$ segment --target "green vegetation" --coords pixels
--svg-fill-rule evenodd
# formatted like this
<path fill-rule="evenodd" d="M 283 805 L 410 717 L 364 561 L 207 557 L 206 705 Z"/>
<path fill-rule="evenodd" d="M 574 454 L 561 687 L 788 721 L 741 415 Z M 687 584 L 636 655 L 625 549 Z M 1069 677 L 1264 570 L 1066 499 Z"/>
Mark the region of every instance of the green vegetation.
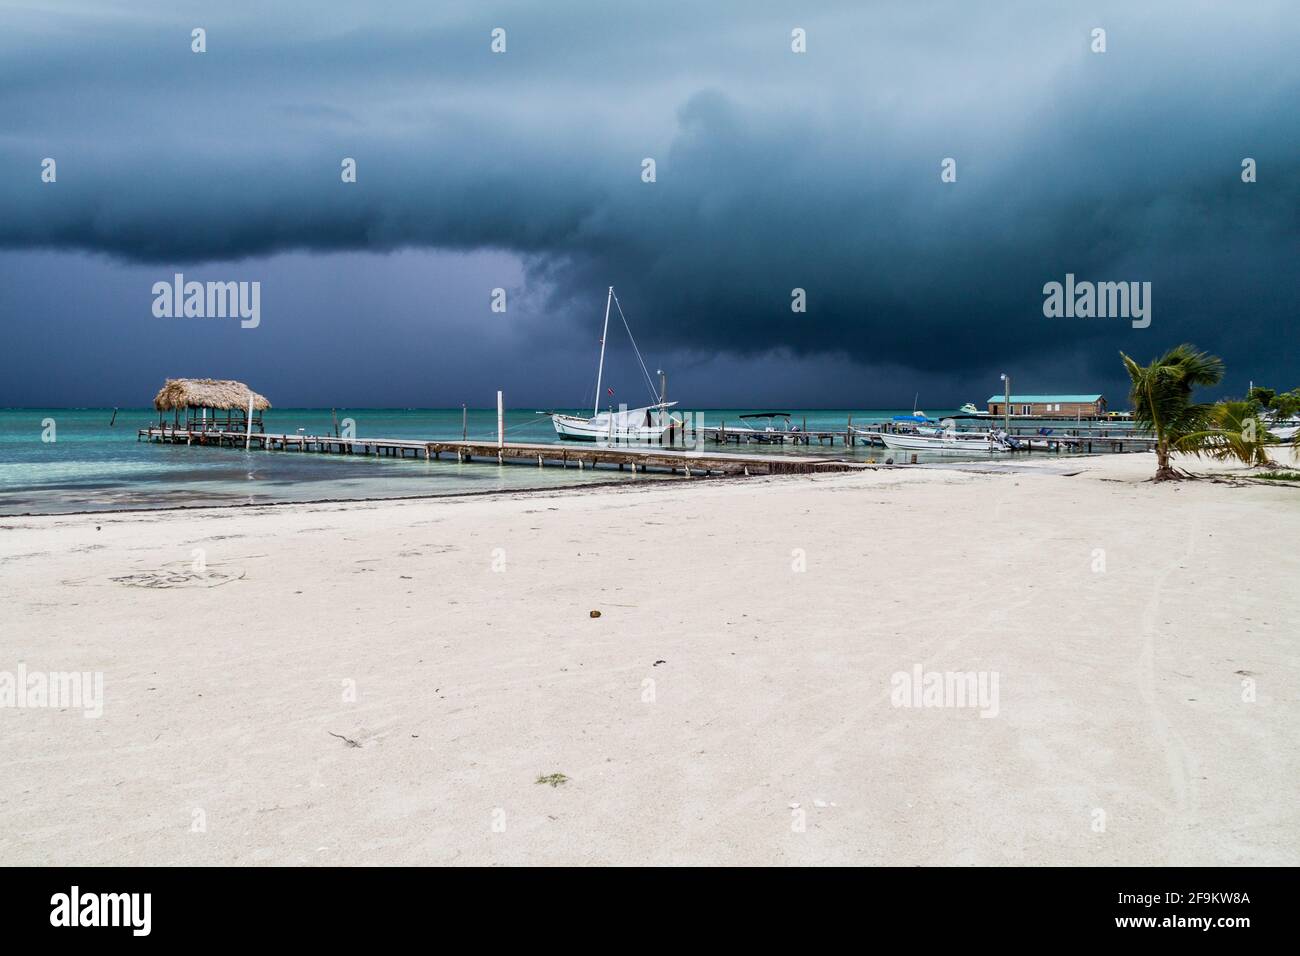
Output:
<path fill-rule="evenodd" d="M 1226 399 L 1213 404 L 1199 404 L 1192 401 L 1193 389 L 1218 384 L 1224 376 L 1223 361 L 1186 343 L 1170 350 L 1147 366 L 1141 366 L 1126 354 L 1120 353 L 1131 381 L 1130 397 L 1135 423 L 1155 434 L 1157 462 L 1156 482 L 1181 477 L 1169 462 L 1172 451 L 1224 461 L 1238 461 L 1251 467 L 1278 468 L 1269 455 L 1269 447 L 1283 443 L 1269 431 L 1269 421 L 1280 422 L 1300 416 L 1300 387 L 1284 393 L 1265 387 L 1252 387 L 1245 399 Z M 1256 476 L 1277 480 L 1291 480 L 1292 472 Z M 1291 442 L 1293 448 L 1300 452 L 1300 431 Z"/>
<path fill-rule="evenodd" d="M 1210 424 L 1212 406 L 1192 402 L 1194 388 L 1218 384 L 1223 379 L 1224 365 L 1220 358 L 1198 350 L 1193 345 L 1183 344 L 1171 349 L 1147 366 L 1142 366 L 1124 353 L 1120 353 L 1131 380 L 1130 398 L 1136 423 L 1154 434 L 1156 441 L 1157 468 L 1154 481 L 1174 480 L 1180 477 L 1170 463 L 1170 454 L 1174 449 L 1189 451 L 1191 447 L 1178 447 L 1180 442 L 1197 433 L 1206 431 Z"/>
<path fill-rule="evenodd" d="M 1294 482 L 1300 483 L 1300 472 L 1276 470 L 1261 473 L 1252 477 L 1263 480 Z"/>
<path fill-rule="evenodd" d="M 1272 412 L 1277 420 L 1286 420 L 1295 418 L 1300 415 L 1300 387 L 1284 393 L 1278 393 L 1273 389 L 1261 387 L 1254 387 L 1247 395 L 1247 400 L 1257 402 L 1262 410 Z"/>
<path fill-rule="evenodd" d="M 1206 428 L 1183 436 L 1174 443 L 1176 449 L 1198 456 L 1205 455 L 1220 461 L 1235 460 L 1247 465 L 1271 467 L 1276 465 L 1268 455 L 1268 446 L 1279 441 L 1271 435 L 1260 417 L 1261 409 L 1256 401 L 1225 400 L 1213 405 L 1208 412 Z"/>
<path fill-rule="evenodd" d="M 548 784 L 554 788 L 568 781 L 569 778 L 564 773 L 553 773 L 548 775 L 539 776 L 535 782 L 537 784 Z"/>

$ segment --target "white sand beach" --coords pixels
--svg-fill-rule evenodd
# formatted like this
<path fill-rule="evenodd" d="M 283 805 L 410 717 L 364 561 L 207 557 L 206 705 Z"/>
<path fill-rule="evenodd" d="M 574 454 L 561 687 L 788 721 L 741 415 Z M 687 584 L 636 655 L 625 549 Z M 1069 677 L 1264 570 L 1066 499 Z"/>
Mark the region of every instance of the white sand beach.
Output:
<path fill-rule="evenodd" d="M 1295 695 L 1300 671 L 1300 489 L 1220 481 L 1150 484 L 1151 454 L 1081 458 L 1037 458 L 1004 473 L 918 468 L 805 478 L 670 481 L 586 491 L 402 501 L 0 519 L 1 672 L 103 672 L 102 717 L 47 707 L 0 708 L 0 862 L 7 864 L 1300 864 L 1300 720 Z M 895 707 L 895 676 L 921 670 L 995 677 L 996 706 Z M 1240 470 L 1182 462 L 1200 473 Z"/>

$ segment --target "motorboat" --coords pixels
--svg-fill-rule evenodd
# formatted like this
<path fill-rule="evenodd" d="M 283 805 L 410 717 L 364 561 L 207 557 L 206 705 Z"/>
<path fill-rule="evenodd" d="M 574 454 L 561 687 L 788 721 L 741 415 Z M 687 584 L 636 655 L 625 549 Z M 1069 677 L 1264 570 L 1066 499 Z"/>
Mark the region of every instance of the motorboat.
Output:
<path fill-rule="evenodd" d="M 923 433 L 919 431 L 911 433 L 881 432 L 877 435 L 886 447 L 897 450 L 924 451 L 943 453 L 971 453 L 986 452 L 995 453 L 1012 451 L 1014 447 L 1005 434 L 991 430 L 980 432 L 958 432 L 952 419 L 945 419 L 938 428 Z"/>

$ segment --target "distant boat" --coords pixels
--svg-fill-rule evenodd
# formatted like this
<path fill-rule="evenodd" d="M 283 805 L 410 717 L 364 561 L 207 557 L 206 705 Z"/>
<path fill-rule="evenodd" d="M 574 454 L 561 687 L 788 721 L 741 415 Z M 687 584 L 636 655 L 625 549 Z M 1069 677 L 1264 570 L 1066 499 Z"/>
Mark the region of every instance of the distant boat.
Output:
<path fill-rule="evenodd" d="M 936 435 L 942 430 L 938 422 L 927 417 L 923 411 L 915 410 L 911 415 L 896 415 L 891 418 L 893 434 L 912 435 Z M 867 428 L 851 425 L 849 430 L 859 438 L 872 443 L 881 441 L 883 428 Z"/>
<path fill-rule="evenodd" d="M 666 381 L 661 374 L 661 391 L 653 404 L 636 408 L 600 411 L 601 387 L 603 380 L 603 368 L 611 305 L 616 305 L 638 359 L 652 398 L 656 397 L 648 372 L 611 285 L 608 292 L 602 335 L 593 417 L 587 418 L 556 413 L 551 416 L 556 433 L 561 439 L 583 441 L 607 441 L 613 443 L 646 443 L 659 441 L 673 424 L 681 425 L 681 419 L 664 412 L 678 403 L 665 401 Z"/>
<path fill-rule="evenodd" d="M 762 443 L 784 442 L 786 438 L 802 434 L 798 425 L 791 425 L 791 412 L 765 412 L 744 414 L 738 417 L 744 424 L 727 427 L 726 434 L 744 437 L 746 441 Z"/>
<path fill-rule="evenodd" d="M 983 411 L 979 409 L 972 403 L 969 402 L 962 405 L 959 410 L 962 414 L 985 416 L 989 414 L 987 411 Z"/>

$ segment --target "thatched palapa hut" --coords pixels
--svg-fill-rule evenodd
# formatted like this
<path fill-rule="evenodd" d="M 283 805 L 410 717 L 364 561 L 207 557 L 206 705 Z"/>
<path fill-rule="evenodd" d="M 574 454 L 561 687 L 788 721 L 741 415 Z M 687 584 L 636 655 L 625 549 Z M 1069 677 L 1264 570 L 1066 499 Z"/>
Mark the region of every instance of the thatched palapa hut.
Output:
<path fill-rule="evenodd" d="M 219 430 L 245 430 L 248 426 L 248 411 L 251 403 L 253 411 L 252 428 L 259 432 L 264 431 L 261 412 L 271 407 L 270 402 L 241 382 L 229 380 L 177 378 L 167 380 L 154 399 L 154 407 L 160 412 L 160 425 L 165 411 L 173 411 L 175 425 L 179 427 L 181 410 L 186 412 L 186 429 L 198 431 Z"/>

